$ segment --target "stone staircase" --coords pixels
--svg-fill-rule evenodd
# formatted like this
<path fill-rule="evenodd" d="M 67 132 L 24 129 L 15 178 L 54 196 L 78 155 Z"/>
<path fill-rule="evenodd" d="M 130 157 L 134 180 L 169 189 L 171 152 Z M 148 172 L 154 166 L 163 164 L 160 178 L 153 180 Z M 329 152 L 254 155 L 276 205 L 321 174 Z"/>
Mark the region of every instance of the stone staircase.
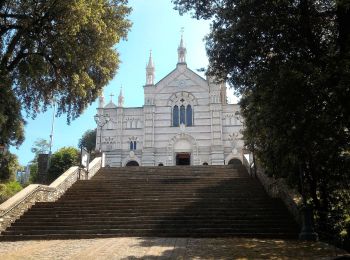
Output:
<path fill-rule="evenodd" d="M 127 236 L 180 237 L 239 237 L 296 238 L 299 229 L 280 200 L 269 198 L 257 179 L 249 177 L 243 166 L 236 168 L 228 166 L 178 166 L 174 167 L 147 167 L 103 168 L 90 180 L 79 180 L 56 202 L 37 203 L 0 235 L 0 240 L 53 239 L 86 238 Z"/>

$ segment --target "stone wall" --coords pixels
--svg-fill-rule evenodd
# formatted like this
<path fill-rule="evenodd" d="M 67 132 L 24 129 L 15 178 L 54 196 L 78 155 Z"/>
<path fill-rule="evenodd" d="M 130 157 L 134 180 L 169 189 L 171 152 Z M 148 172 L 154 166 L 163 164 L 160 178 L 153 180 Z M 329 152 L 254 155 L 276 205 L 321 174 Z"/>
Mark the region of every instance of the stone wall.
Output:
<path fill-rule="evenodd" d="M 278 198 L 282 200 L 285 205 L 294 218 L 297 223 L 301 225 L 302 221 L 300 213 L 300 207 L 302 202 L 301 199 L 301 195 L 296 191 L 291 189 L 286 183 L 284 179 L 280 178 L 281 179 L 276 179 L 265 174 L 264 169 L 259 165 L 257 165 L 256 176 L 259 180 L 270 197 L 274 198 Z M 253 165 L 244 158 L 244 164 L 248 171 L 254 175 L 254 170 L 250 168 Z"/>
<path fill-rule="evenodd" d="M 63 195 L 68 188 L 72 186 L 78 179 L 89 179 L 94 176 L 97 171 L 101 168 L 101 157 L 94 159 L 89 165 L 89 173 L 84 169 L 80 169 L 76 166 L 70 168 L 48 186 L 47 185 L 33 184 L 28 186 L 0 205 L 0 232 L 4 231 L 8 226 L 22 215 L 37 202 L 50 202 L 55 201 Z"/>

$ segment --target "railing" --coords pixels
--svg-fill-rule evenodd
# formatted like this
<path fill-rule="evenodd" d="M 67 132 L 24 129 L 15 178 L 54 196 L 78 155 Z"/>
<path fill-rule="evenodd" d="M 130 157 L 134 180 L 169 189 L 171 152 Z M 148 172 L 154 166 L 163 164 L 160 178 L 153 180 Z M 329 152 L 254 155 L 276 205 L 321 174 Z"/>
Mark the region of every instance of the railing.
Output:
<path fill-rule="evenodd" d="M 256 178 L 255 173 L 253 160 L 251 163 L 249 159 L 251 155 L 252 154 L 247 154 L 243 154 L 243 164 L 246 168 L 248 172 L 251 177 L 255 176 Z M 248 160 L 246 156 L 246 155 L 248 156 Z"/>
<path fill-rule="evenodd" d="M 70 168 L 49 185 L 32 184 L 28 186 L 0 205 L 0 232 L 4 231 L 8 226 L 22 215 L 37 202 L 50 202 L 55 201 L 63 195 L 68 188 L 72 186 L 77 180 L 82 179 L 89 179 L 94 176 L 97 171 L 101 168 L 101 156 L 93 160 L 89 165 L 89 172 L 76 166 Z"/>
<path fill-rule="evenodd" d="M 286 206 L 289 211 L 293 216 L 296 222 L 301 225 L 302 219 L 300 213 L 300 209 L 302 201 L 301 196 L 297 191 L 293 190 L 286 184 L 284 179 L 277 179 L 270 177 L 264 172 L 263 168 L 259 166 L 259 164 L 253 165 L 255 164 L 251 163 L 244 156 L 243 163 L 247 169 L 251 176 L 255 175 L 259 180 L 270 197 L 275 198 L 280 198 Z"/>

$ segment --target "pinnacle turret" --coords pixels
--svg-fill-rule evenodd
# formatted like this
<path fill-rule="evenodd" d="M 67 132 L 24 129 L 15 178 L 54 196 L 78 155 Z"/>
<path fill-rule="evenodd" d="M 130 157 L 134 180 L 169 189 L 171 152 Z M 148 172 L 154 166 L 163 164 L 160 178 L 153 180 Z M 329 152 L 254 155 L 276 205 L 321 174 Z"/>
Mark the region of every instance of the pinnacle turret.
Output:
<path fill-rule="evenodd" d="M 122 90 L 122 86 L 121 85 L 120 92 L 118 98 L 118 107 L 123 107 L 124 105 L 124 98 Z"/>
<path fill-rule="evenodd" d="M 146 85 L 154 85 L 155 71 L 154 63 L 153 60 L 152 55 L 152 51 L 150 51 L 150 54 L 148 63 L 146 67 Z"/>
<path fill-rule="evenodd" d="M 103 92 L 99 97 L 99 108 L 103 108 L 104 106 L 104 97 Z"/>
<path fill-rule="evenodd" d="M 182 33 L 180 43 L 178 49 L 178 63 L 186 63 L 186 53 L 187 51 L 184 45 L 183 35 Z"/>

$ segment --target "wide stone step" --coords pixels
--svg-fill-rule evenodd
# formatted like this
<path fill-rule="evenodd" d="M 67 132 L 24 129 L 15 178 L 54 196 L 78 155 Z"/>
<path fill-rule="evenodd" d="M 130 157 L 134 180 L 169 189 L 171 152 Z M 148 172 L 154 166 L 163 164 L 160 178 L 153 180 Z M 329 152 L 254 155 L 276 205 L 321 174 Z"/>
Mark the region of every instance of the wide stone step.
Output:
<path fill-rule="evenodd" d="M 267 225 L 286 226 L 290 225 L 290 219 L 283 218 L 275 219 L 267 218 L 261 219 L 255 218 L 245 219 L 241 218 L 229 219 L 211 219 L 200 217 L 195 218 L 175 217 L 163 218 L 161 219 L 157 218 L 143 217 L 123 218 L 119 217 L 113 218 L 103 218 L 102 220 L 96 221 L 95 219 L 83 218 L 79 218 L 75 217 L 70 219 L 56 219 L 52 218 L 38 219 L 23 219 L 12 224 L 10 228 L 12 229 L 15 226 L 24 226 L 29 227 L 46 225 L 49 226 L 65 226 L 88 225 L 100 225 L 101 223 L 106 225 L 133 224 L 141 224 L 139 223 L 147 224 L 172 223 L 176 224 L 193 223 L 193 222 L 202 224 L 209 223 L 225 224 L 246 225 Z"/>
<path fill-rule="evenodd" d="M 190 201 L 182 203 L 178 202 L 166 202 L 161 201 L 157 202 L 134 202 L 122 201 L 124 202 L 107 201 L 103 204 L 98 202 L 92 201 L 64 201 L 58 203 L 54 205 L 40 205 L 33 207 L 33 211 L 37 211 L 39 209 L 59 209 L 66 208 L 70 210 L 76 208 L 80 210 L 84 208 L 89 209 L 102 209 L 135 208 L 160 208 L 168 206 L 174 208 L 187 209 L 185 210 L 194 209 L 206 209 L 204 208 L 219 209 L 225 208 L 232 209 L 244 209 L 251 210 L 256 208 L 258 210 L 267 208 L 279 210 L 285 210 L 283 205 L 271 203 L 257 203 L 249 202 L 251 203 L 229 202 L 212 202 L 208 203 L 202 202 L 194 202 Z M 85 205 L 81 205 L 82 202 Z"/>
<path fill-rule="evenodd" d="M 196 167 L 144 167 L 122 168 L 103 168 L 90 180 L 81 180 L 77 182 L 56 202 L 37 203 L 0 235 L 0 240 L 88 238 L 124 236 L 190 237 L 235 237 L 239 236 L 250 237 L 295 238 L 298 230 L 297 226 L 286 210 L 280 200 L 269 198 L 260 183 L 255 179 L 250 177 L 244 168 L 236 169 L 226 166 L 200 166 Z"/>
<path fill-rule="evenodd" d="M 180 186 L 181 192 L 180 194 L 179 190 L 171 189 L 146 189 L 139 187 L 136 188 L 124 189 L 117 190 L 117 188 L 101 189 L 100 190 L 96 189 L 77 189 L 76 191 L 72 191 L 66 194 L 66 196 L 70 195 L 87 194 L 95 195 L 103 194 L 112 196 L 120 194 L 134 194 L 135 192 L 143 194 L 151 194 L 149 195 L 155 194 L 159 196 L 166 194 L 172 195 L 177 194 L 180 198 L 184 195 L 193 194 L 206 196 L 204 195 L 208 194 L 222 194 L 222 196 L 239 197 L 249 196 L 253 198 L 257 196 L 253 195 L 260 195 L 255 193 L 256 192 L 261 194 L 265 194 L 265 191 L 259 188 L 249 190 L 243 189 L 224 189 L 221 191 L 218 189 L 207 189 L 203 190 L 199 189 L 183 189 L 182 190 Z"/>
<path fill-rule="evenodd" d="M 282 228 L 277 227 L 257 228 L 246 228 L 242 227 L 234 228 L 227 227 L 223 228 L 213 227 L 214 228 L 206 227 L 187 227 L 181 228 L 177 227 L 162 228 L 161 230 L 150 228 L 139 227 L 125 228 L 119 228 L 111 229 L 113 228 L 99 229 L 79 229 L 77 228 L 73 230 L 51 229 L 22 230 L 18 233 L 14 231 L 4 231 L 4 234 L 40 235 L 47 234 L 87 234 L 91 233 L 100 234 L 109 234 L 128 233 L 131 235 L 139 233 L 144 234 L 148 233 L 154 235 L 160 232 L 165 233 L 174 234 L 181 233 L 188 236 L 192 233 L 201 233 L 204 235 L 207 233 L 232 233 L 230 234 L 239 233 L 270 233 L 293 232 L 293 230 L 289 230 Z"/>
<path fill-rule="evenodd" d="M 169 199 L 167 200 L 185 199 L 204 199 L 202 200 L 211 199 L 216 200 L 233 198 L 237 200 L 246 200 L 251 199 L 253 200 L 257 198 L 262 199 L 270 199 L 265 192 L 243 193 L 235 194 L 235 192 L 231 192 L 223 193 L 213 192 L 203 193 L 194 191 L 185 193 L 167 192 L 162 193 L 158 192 L 148 192 L 134 191 L 136 192 L 127 193 L 109 192 L 81 193 L 85 196 L 79 196 L 79 193 L 73 193 L 67 194 L 61 197 L 60 200 L 66 200 L 84 198 L 94 198 L 103 200 L 104 198 L 127 199 L 137 199 L 162 200 Z"/>
<path fill-rule="evenodd" d="M 37 214 L 33 213 L 27 214 L 20 219 L 32 219 L 47 218 L 49 217 L 54 219 L 61 218 L 66 218 L 70 219 L 76 217 L 83 217 L 87 219 L 96 219 L 100 218 L 103 219 L 107 218 L 111 219 L 117 217 L 141 217 L 141 216 L 157 218 L 162 219 L 165 217 L 180 217 L 181 215 L 176 211 L 164 211 L 153 211 L 155 212 L 141 210 L 139 211 L 135 210 L 129 211 L 104 211 L 94 213 L 90 212 L 54 212 L 50 213 L 49 211 L 38 213 Z M 187 216 L 192 217 L 201 216 L 208 219 L 212 218 L 223 219 L 234 219 L 227 214 L 235 214 L 235 211 L 210 211 L 205 212 L 203 211 L 192 211 L 190 212 L 185 212 L 182 214 L 187 214 Z M 241 218 L 249 216 L 253 219 L 255 218 L 266 219 L 270 218 L 273 219 L 277 219 L 278 217 L 282 217 L 286 218 L 288 214 L 280 214 L 276 211 L 269 211 L 258 213 L 246 211 L 238 214 L 236 218 Z"/>
<path fill-rule="evenodd" d="M 116 233 L 104 234 L 95 233 L 77 234 L 57 234 L 23 235 L 12 235 L 8 234 L 5 236 L 0 236 L 0 241 L 9 241 L 32 240 L 51 240 L 74 239 L 85 239 L 100 238 L 123 237 L 128 237 L 133 236 L 142 237 L 165 237 L 182 238 L 186 237 L 197 238 L 218 238 L 233 237 L 256 238 L 293 239 L 297 239 L 297 235 L 293 232 L 291 233 L 281 232 L 277 233 L 277 232 L 272 233 L 272 232 L 257 233 L 245 232 L 247 233 L 240 232 L 236 232 L 232 233 L 228 232 L 222 232 L 218 233 L 214 232 L 206 232 L 205 234 L 201 233 L 189 232 L 183 233 L 185 232 L 159 232 L 156 234 L 148 232 L 141 232 L 139 231 L 131 233 L 131 231 L 126 231 L 122 232 L 120 231 Z"/>
<path fill-rule="evenodd" d="M 240 225 L 228 223 L 212 223 L 164 223 L 146 224 L 142 223 L 124 224 L 111 224 L 109 225 L 105 224 L 85 225 L 77 224 L 73 226 L 66 226 L 60 225 L 56 226 L 52 225 L 39 226 L 35 226 L 35 231 L 46 230 L 63 232 L 67 231 L 69 232 L 75 230 L 104 230 L 127 229 L 153 229 L 159 231 L 165 229 L 201 229 L 199 228 L 208 229 L 220 229 L 242 231 L 248 231 L 248 230 L 253 232 L 262 231 L 266 232 L 267 231 L 282 230 L 286 232 L 291 232 L 295 231 L 295 227 L 282 226 L 269 223 L 269 224 Z M 11 227 L 6 231 L 10 232 L 20 234 L 20 233 L 35 234 L 33 227 L 29 226 L 14 226 L 16 227 Z"/>
<path fill-rule="evenodd" d="M 147 214 L 144 212 L 126 212 L 115 214 L 115 212 L 102 212 L 102 211 L 98 213 L 94 212 L 85 213 L 83 212 L 79 212 L 60 214 L 55 214 L 51 215 L 45 214 L 40 215 L 36 214 L 26 214 L 21 217 L 16 223 L 21 221 L 30 220 L 34 221 L 37 220 L 39 221 L 46 220 L 60 221 L 62 219 L 76 220 L 78 221 L 84 218 L 84 219 L 94 221 L 111 221 L 123 219 L 159 219 L 163 220 L 176 219 L 182 220 L 183 219 L 195 219 L 193 220 L 212 219 L 215 215 L 214 219 L 227 220 L 262 220 L 260 219 L 268 220 L 272 220 L 287 219 L 291 220 L 291 217 L 285 212 L 265 212 L 264 214 L 260 213 L 240 212 L 233 214 L 235 215 L 221 214 L 216 213 L 212 214 L 199 214 L 202 212 L 187 212 L 187 215 L 181 214 L 174 214 L 170 213 L 166 214 Z"/>
<path fill-rule="evenodd" d="M 267 207 L 278 208 L 280 205 L 275 205 L 271 203 L 266 202 L 232 201 L 211 201 L 207 202 L 203 201 L 198 201 L 189 199 L 182 201 L 173 201 L 153 200 L 143 201 L 138 199 L 136 200 L 124 200 L 106 199 L 103 203 L 104 206 L 111 207 L 109 206 L 118 207 L 126 207 L 130 208 L 137 207 L 153 207 L 174 206 L 182 208 L 187 207 L 216 207 L 216 206 L 233 208 L 237 207 L 246 208 L 251 208 L 258 207 L 256 208 Z M 61 201 L 54 205 L 49 204 L 47 205 L 38 205 L 31 210 L 43 209 L 47 208 L 54 209 L 52 208 L 73 207 L 84 207 L 88 206 L 91 207 L 95 206 L 97 207 L 101 207 L 101 200 L 92 200 L 86 199 L 84 200 L 73 200 Z M 83 202 L 84 206 L 81 205 Z"/>
<path fill-rule="evenodd" d="M 97 206 L 87 205 L 85 206 L 66 206 L 51 208 L 38 208 L 31 210 L 31 214 L 38 214 L 42 213 L 44 214 L 48 213 L 55 214 L 59 212 L 63 213 L 66 212 L 94 212 L 92 211 L 101 212 L 113 212 L 117 213 L 121 212 L 166 212 L 181 213 L 183 214 L 189 212 L 202 212 L 200 213 L 210 212 L 221 213 L 219 212 L 232 213 L 242 212 L 249 213 L 274 212 L 280 211 L 281 208 L 274 207 L 270 205 L 257 207 L 256 208 L 252 207 L 248 208 L 243 206 L 228 207 L 224 206 L 213 206 L 193 207 L 189 207 L 185 208 L 181 205 L 161 205 L 157 207 L 153 206 L 144 206 L 142 205 L 131 207 L 127 205 L 125 206 L 103 205 Z"/>

